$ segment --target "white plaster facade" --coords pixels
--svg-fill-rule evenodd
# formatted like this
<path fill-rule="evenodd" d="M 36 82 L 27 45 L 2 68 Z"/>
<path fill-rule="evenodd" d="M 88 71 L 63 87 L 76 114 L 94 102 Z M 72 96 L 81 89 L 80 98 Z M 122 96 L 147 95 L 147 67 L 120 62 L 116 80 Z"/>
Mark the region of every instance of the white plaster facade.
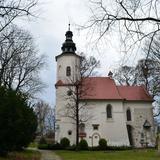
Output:
<path fill-rule="evenodd" d="M 57 59 L 57 81 L 60 80 L 66 83 L 69 83 L 71 81 L 76 81 L 77 79 L 78 77 L 79 79 L 79 69 L 80 57 L 75 54 L 69 53 L 68 54 L 62 55 L 58 58 Z M 66 70 L 67 66 L 71 67 L 71 76 L 66 76 Z"/>
<path fill-rule="evenodd" d="M 89 146 L 97 146 L 100 138 L 105 138 L 108 145 L 117 146 L 128 146 L 133 145 L 133 146 L 137 147 L 141 147 L 146 144 L 149 146 L 154 146 L 155 144 L 154 125 L 153 121 L 152 102 L 150 101 L 137 101 L 115 100 L 93 100 L 87 100 L 87 105 L 85 106 L 86 110 L 92 114 L 92 118 L 88 120 L 85 124 L 85 130 L 86 136 L 82 138 L 87 140 Z M 66 137 L 70 140 L 71 144 L 76 144 L 76 127 L 72 119 L 66 117 L 62 114 L 66 106 L 70 101 L 67 94 L 68 86 L 62 85 L 56 85 L 56 127 L 55 140 L 60 143 L 61 138 Z M 70 80 L 77 80 L 79 77 L 79 71 L 80 57 L 73 53 L 63 53 L 56 57 L 57 65 L 57 82 L 61 81 L 65 84 L 70 82 Z M 107 118 L 106 108 L 109 103 L 112 107 L 112 118 Z M 127 129 L 127 125 L 130 125 L 131 127 L 132 144 L 129 138 L 129 134 Z M 71 70 L 71 76 L 66 76 L 66 66 L 70 66 Z M 128 108 L 131 112 L 131 120 L 127 121 L 127 117 L 126 112 Z M 150 125 L 149 129 L 144 129 L 144 124 L 146 120 Z M 97 125 L 99 129 L 92 128 Z"/>
<path fill-rule="evenodd" d="M 148 143 L 148 146 L 154 146 L 155 144 L 154 126 L 153 119 L 152 107 L 151 103 L 145 102 L 133 102 L 111 101 L 107 100 L 103 101 L 93 101 L 95 100 L 87 102 L 88 103 L 86 107 L 93 116 L 93 118 L 89 120 L 89 121 L 85 123 L 85 130 L 86 136 L 87 137 L 83 138 L 87 140 L 89 146 L 97 146 L 100 138 L 104 138 L 107 140 L 107 144 L 113 146 L 130 146 L 130 144 L 127 129 L 127 124 L 131 125 L 133 128 L 132 137 L 133 135 L 133 145 L 136 147 L 142 147 L 141 140 L 142 139 L 141 134 L 144 133 L 144 135 L 147 134 L 147 139 L 145 139 L 146 137 L 145 136 L 144 139 L 144 144 L 146 140 Z M 60 102 L 58 103 L 57 101 L 56 110 L 56 126 L 58 126 L 58 129 L 56 131 L 56 139 L 59 143 L 61 138 L 66 137 L 70 139 L 71 144 L 75 144 L 76 128 L 76 127 L 72 122 L 72 120 L 66 117 L 61 116 L 60 112 L 64 110 L 67 103 L 62 97 L 66 97 L 62 94 L 67 93 L 68 88 L 67 90 L 65 87 L 59 87 L 58 91 L 56 91 L 60 93 L 57 93 L 59 98 L 60 98 Z M 111 104 L 113 108 L 112 109 L 112 117 L 111 119 L 107 119 L 106 110 L 106 108 L 107 104 Z M 146 132 L 143 127 L 143 125 L 146 119 L 150 122 L 151 126 L 150 130 Z M 127 121 L 126 115 L 126 111 L 129 107 L 131 110 L 131 115 L 132 119 L 131 121 Z M 93 127 L 94 124 L 98 125 L 98 130 L 94 130 Z M 70 131 L 72 131 L 72 135 L 67 134 Z"/>

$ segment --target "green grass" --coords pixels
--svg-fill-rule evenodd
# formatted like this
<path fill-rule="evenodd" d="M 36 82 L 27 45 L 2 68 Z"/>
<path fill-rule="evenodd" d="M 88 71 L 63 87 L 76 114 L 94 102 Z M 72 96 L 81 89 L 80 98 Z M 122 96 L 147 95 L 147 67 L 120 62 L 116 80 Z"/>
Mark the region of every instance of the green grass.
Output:
<path fill-rule="evenodd" d="M 15 152 L 9 153 L 7 157 L 3 158 L 4 157 L 0 157 L 0 160 L 40 160 L 40 153 L 37 151 L 26 150 L 26 151 L 19 152 Z"/>
<path fill-rule="evenodd" d="M 131 150 L 127 151 L 78 151 L 80 152 L 72 151 L 56 151 L 56 154 L 60 156 L 63 160 L 160 160 L 160 155 L 157 154 L 156 150 Z"/>
<path fill-rule="evenodd" d="M 30 143 L 28 147 L 35 148 L 37 148 L 38 144 L 37 142 L 33 142 L 31 143 Z"/>

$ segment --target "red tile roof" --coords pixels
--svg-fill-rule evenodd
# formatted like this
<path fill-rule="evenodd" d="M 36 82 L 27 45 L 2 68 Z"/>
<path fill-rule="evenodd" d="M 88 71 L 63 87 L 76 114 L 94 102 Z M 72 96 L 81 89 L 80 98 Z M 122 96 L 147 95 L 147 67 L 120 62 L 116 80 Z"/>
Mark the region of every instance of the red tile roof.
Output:
<path fill-rule="evenodd" d="M 83 81 L 82 88 L 83 88 L 82 90 L 84 91 L 84 95 L 82 95 L 82 99 L 90 99 L 101 100 L 99 99 L 103 100 L 108 99 L 112 100 L 113 99 L 117 100 L 121 100 L 122 98 L 119 94 L 116 86 L 114 80 L 109 78 L 103 77 L 88 77 L 90 78 L 85 78 Z"/>
<path fill-rule="evenodd" d="M 153 100 L 144 87 L 145 86 L 120 86 L 116 87 L 118 88 L 120 95 L 126 99 L 126 100 L 131 101 L 151 101 Z"/>
<path fill-rule="evenodd" d="M 106 77 L 89 77 L 82 80 L 82 92 L 81 99 L 86 100 L 120 100 L 137 101 L 154 101 L 143 86 L 116 86 L 115 82 L 112 78 Z M 56 87 L 59 86 L 67 86 L 67 84 L 65 84 L 60 80 L 56 83 Z"/>
<path fill-rule="evenodd" d="M 58 80 L 56 84 L 54 85 L 57 86 L 63 86 L 64 85 L 62 81 L 63 80 Z"/>

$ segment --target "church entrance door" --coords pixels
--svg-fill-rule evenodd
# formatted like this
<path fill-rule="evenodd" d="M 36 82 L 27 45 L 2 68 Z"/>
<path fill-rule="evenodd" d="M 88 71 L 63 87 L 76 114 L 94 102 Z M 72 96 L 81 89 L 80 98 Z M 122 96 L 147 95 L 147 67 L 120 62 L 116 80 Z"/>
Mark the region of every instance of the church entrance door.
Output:
<path fill-rule="evenodd" d="M 132 131 L 132 126 L 131 125 L 127 125 L 127 129 L 129 141 L 131 146 L 133 146 L 133 142 Z"/>
<path fill-rule="evenodd" d="M 92 146 L 98 146 L 99 145 L 100 135 L 98 133 L 94 133 L 92 136 Z"/>

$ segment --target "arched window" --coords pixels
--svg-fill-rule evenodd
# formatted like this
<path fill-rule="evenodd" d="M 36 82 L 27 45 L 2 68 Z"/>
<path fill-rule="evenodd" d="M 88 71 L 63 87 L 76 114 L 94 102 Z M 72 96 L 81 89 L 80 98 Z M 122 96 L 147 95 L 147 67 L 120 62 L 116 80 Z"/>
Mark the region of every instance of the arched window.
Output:
<path fill-rule="evenodd" d="M 131 121 L 131 113 L 130 109 L 127 109 L 126 113 L 127 119 L 127 121 Z"/>
<path fill-rule="evenodd" d="M 71 76 L 71 68 L 72 67 L 68 66 L 66 68 L 66 76 Z"/>
<path fill-rule="evenodd" d="M 108 104 L 106 108 L 107 116 L 107 118 L 112 118 L 112 108 L 111 104 Z"/>

